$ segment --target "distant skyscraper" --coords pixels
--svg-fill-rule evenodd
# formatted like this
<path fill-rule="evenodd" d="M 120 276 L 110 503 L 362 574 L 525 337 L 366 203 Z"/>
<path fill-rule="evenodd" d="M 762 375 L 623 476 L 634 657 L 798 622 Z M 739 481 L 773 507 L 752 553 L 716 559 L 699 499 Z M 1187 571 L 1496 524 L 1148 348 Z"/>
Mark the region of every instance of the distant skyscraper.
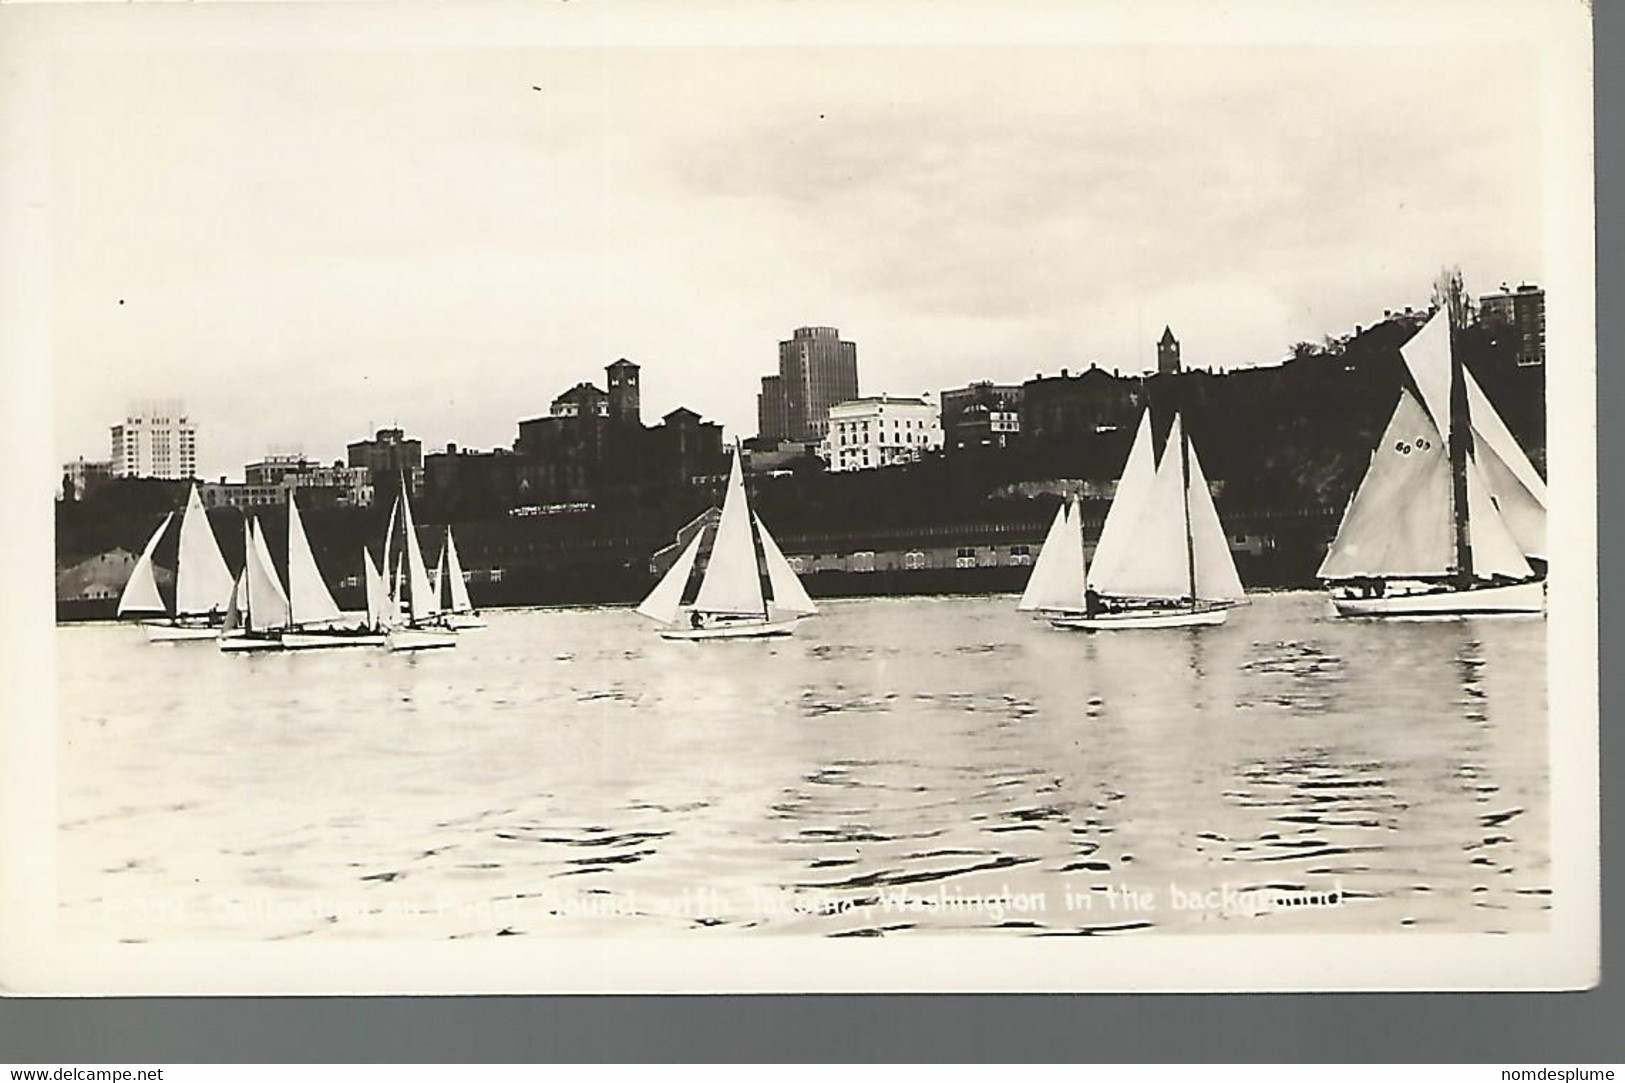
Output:
<path fill-rule="evenodd" d="M 1178 374 L 1181 370 L 1180 345 L 1178 341 L 1173 335 L 1170 328 L 1166 326 L 1164 332 L 1157 345 L 1157 355 L 1158 359 L 1157 370 L 1159 374 Z"/>
<path fill-rule="evenodd" d="M 196 429 L 179 399 L 138 404 L 131 408 L 123 424 L 111 427 L 112 474 L 117 477 L 149 477 L 169 479 L 195 478 L 197 460 Z"/>
<path fill-rule="evenodd" d="M 762 378 L 758 402 L 758 434 L 763 438 L 774 441 L 789 439 L 789 415 L 781 377 L 775 374 Z"/>
<path fill-rule="evenodd" d="M 804 327 L 794 330 L 792 338 L 779 344 L 779 375 L 763 379 L 759 403 L 759 426 L 763 437 L 809 442 L 821 442 L 828 431 L 829 406 L 858 398 L 858 375 L 855 343 L 841 340 L 837 327 Z"/>

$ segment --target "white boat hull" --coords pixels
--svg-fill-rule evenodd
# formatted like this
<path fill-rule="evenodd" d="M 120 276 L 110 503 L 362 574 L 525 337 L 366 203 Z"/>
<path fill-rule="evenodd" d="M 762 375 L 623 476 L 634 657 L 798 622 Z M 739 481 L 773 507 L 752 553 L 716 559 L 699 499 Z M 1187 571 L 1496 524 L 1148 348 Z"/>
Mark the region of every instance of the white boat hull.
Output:
<path fill-rule="evenodd" d="M 234 653 L 274 651 L 284 649 L 281 637 L 231 633 L 219 637 L 218 646 L 221 651 Z"/>
<path fill-rule="evenodd" d="M 141 627 L 149 642 L 178 642 L 212 640 L 217 639 L 221 631 L 220 626 L 172 624 L 165 622 L 141 622 Z"/>
<path fill-rule="evenodd" d="M 281 641 L 284 648 L 292 650 L 303 650 L 348 647 L 380 647 L 385 645 L 386 637 L 383 633 L 346 631 L 330 631 L 326 632 L 289 632 L 283 634 Z"/>
<path fill-rule="evenodd" d="M 1544 582 L 1536 580 L 1499 586 L 1476 587 L 1464 590 L 1450 589 L 1419 593 L 1385 595 L 1381 597 L 1363 598 L 1332 596 L 1333 606 L 1340 617 L 1444 617 L 1505 614 L 1538 614 L 1545 610 Z"/>
<path fill-rule="evenodd" d="M 788 636 L 792 634 L 797 624 L 795 619 L 776 621 L 755 621 L 718 624 L 698 628 L 688 627 L 673 627 L 662 629 L 659 635 L 666 640 L 757 639 Z"/>
<path fill-rule="evenodd" d="M 1049 621 L 1053 627 L 1070 630 L 1101 631 L 1129 629 L 1163 629 L 1220 625 L 1226 623 L 1229 608 L 1221 608 L 1192 611 L 1188 608 L 1146 609 L 1115 613 L 1104 613 L 1094 616 L 1074 616 L 1054 617 Z"/>
<path fill-rule="evenodd" d="M 470 613 L 453 613 L 445 615 L 446 626 L 455 631 L 486 628 L 487 624 L 479 615 Z"/>
<path fill-rule="evenodd" d="M 385 643 L 389 650 L 398 652 L 453 648 L 458 644 L 456 634 L 450 631 L 428 628 L 403 628 L 389 630 L 384 637 Z"/>

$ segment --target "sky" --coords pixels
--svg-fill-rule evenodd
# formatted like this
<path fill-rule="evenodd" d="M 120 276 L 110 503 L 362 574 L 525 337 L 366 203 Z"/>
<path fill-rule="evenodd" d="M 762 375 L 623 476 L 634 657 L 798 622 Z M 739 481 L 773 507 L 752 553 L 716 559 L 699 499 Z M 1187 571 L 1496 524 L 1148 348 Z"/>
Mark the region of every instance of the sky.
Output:
<path fill-rule="evenodd" d="M 1280 360 L 1296 341 L 1343 333 L 1393 307 L 1425 304 L 1440 266 L 1459 263 L 1473 293 L 1542 278 L 1540 78 L 1533 53 L 1481 41 L 1462 46 L 813 45 L 387 50 L 101 51 L 64 55 L 52 78 L 52 321 L 58 458 L 108 456 L 108 429 L 135 399 L 182 398 L 200 427 L 200 474 L 240 478 L 243 463 L 283 449 L 330 461 L 375 428 L 398 423 L 430 449 L 510 446 L 520 419 L 545 414 L 553 396 L 624 356 L 642 365 L 645 421 L 686 405 L 742 437 L 754 433 L 758 378 L 775 370 L 777 343 L 799 325 L 833 325 L 857 345 L 862 393 L 906 394 L 1089 367 L 1149 370 L 1165 323 L 1181 339 L 1187 365 L 1224 368 Z"/>

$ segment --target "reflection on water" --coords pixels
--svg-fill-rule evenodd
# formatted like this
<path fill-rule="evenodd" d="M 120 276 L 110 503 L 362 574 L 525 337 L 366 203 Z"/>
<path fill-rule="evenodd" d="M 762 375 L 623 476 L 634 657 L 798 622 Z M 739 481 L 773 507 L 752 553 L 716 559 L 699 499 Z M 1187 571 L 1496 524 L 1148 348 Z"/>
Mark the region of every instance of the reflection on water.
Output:
<path fill-rule="evenodd" d="M 367 651 L 225 657 L 208 645 L 150 646 L 128 627 L 59 628 L 61 883 L 65 925 L 76 935 L 116 939 L 609 935 L 693 928 L 855 936 L 956 929 L 1028 934 L 1397 930 L 1510 932 L 1544 928 L 1548 902 L 1544 621 L 1524 618 L 1383 624 L 1333 619 L 1318 594 L 1262 596 L 1221 628 L 1091 634 L 1058 632 L 1013 612 L 1012 598 L 833 601 L 790 640 L 671 644 L 626 610 L 498 612 L 455 651 L 415 657 Z"/>

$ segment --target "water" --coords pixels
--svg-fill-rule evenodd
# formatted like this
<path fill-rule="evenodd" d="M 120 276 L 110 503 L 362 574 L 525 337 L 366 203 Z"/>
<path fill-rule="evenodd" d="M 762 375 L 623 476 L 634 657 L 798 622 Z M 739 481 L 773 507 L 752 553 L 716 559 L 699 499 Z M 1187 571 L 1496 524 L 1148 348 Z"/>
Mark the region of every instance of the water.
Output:
<path fill-rule="evenodd" d="M 62 926 L 70 935 L 122 941 L 663 934 L 684 928 L 856 936 L 964 929 L 992 935 L 1544 930 L 1549 908 L 1544 621 L 1536 617 L 1374 624 L 1333 619 L 1319 594 L 1262 595 L 1221 629 L 1093 634 L 1055 631 L 1014 612 L 1012 597 L 831 601 L 790 640 L 671 644 L 628 610 L 494 612 L 453 651 L 410 656 L 371 650 L 224 656 L 210 644 L 148 645 L 133 628 L 100 625 L 58 629 Z"/>

